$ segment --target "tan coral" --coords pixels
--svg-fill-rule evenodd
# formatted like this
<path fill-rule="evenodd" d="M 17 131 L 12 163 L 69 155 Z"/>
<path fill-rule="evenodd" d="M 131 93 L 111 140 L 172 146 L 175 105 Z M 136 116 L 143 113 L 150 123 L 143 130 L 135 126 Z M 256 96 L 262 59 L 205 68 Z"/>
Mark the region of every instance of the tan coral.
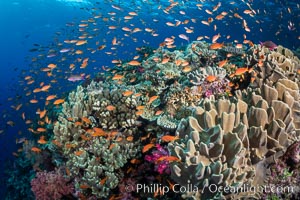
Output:
<path fill-rule="evenodd" d="M 63 104 L 63 108 L 57 122 L 54 127 L 54 138 L 58 145 L 57 148 L 61 149 L 63 155 L 71 177 L 77 177 L 75 181 L 77 190 L 83 190 L 79 185 L 88 185 L 92 193 L 99 198 L 107 198 L 111 190 L 117 186 L 123 175 L 121 169 L 130 159 L 135 157 L 140 147 L 136 137 L 133 142 L 126 140 L 126 137 L 133 134 L 137 126 L 135 122 L 137 118 L 135 109 L 138 104 L 138 100 L 134 95 L 123 97 L 122 92 L 132 88 L 119 88 L 116 86 L 93 82 L 86 88 L 78 86 L 76 91 L 69 94 L 68 100 Z M 115 110 L 107 110 L 108 105 L 115 106 Z M 88 118 L 87 122 L 82 122 L 83 117 Z M 99 181 L 106 180 L 102 186 Z M 112 92 L 107 88 L 113 88 Z"/>

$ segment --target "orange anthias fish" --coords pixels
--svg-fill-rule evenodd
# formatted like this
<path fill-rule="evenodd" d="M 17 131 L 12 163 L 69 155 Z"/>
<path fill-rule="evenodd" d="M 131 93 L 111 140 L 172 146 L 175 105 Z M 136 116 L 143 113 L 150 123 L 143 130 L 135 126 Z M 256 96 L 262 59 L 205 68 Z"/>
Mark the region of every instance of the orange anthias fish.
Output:
<path fill-rule="evenodd" d="M 56 105 L 58 105 L 64 103 L 64 99 L 58 99 L 56 100 L 55 100 L 53 104 Z"/>
<path fill-rule="evenodd" d="M 126 91 L 125 91 L 121 94 L 126 97 L 131 95 L 135 92 L 128 90 Z"/>
<path fill-rule="evenodd" d="M 87 124 L 91 124 L 92 123 L 90 119 L 86 117 L 82 117 L 81 119 L 83 119 L 81 120 Z"/>
<path fill-rule="evenodd" d="M 37 147 L 33 147 L 32 146 L 31 151 L 38 153 L 42 152 L 41 151 L 41 149 Z"/>
<path fill-rule="evenodd" d="M 214 43 L 212 44 L 211 44 L 209 48 L 212 50 L 221 49 L 224 45 L 224 43 Z"/>
<path fill-rule="evenodd" d="M 213 75 L 210 75 L 206 77 L 206 81 L 210 82 L 214 82 L 217 78 L 217 77 Z"/>
<path fill-rule="evenodd" d="M 105 108 L 109 111 L 112 111 L 116 109 L 116 107 L 111 105 L 109 105 Z"/>
<path fill-rule="evenodd" d="M 235 75 L 238 76 L 243 74 L 247 72 L 248 70 L 248 68 L 246 67 L 244 68 L 239 68 L 235 71 Z"/>
<path fill-rule="evenodd" d="M 128 64 L 133 66 L 137 66 L 141 65 L 141 63 L 135 60 L 131 60 L 133 61 L 128 62 Z"/>
<path fill-rule="evenodd" d="M 117 74 L 113 76 L 115 77 L 112 78 L 112 80 L 119 80 L 125 77 L 123 75 L 119 75 Z"/>
<path fill-rule="evenodd" d="M 39 140 L 37 142 L 40 144 L 47 144 L 47 141 L 45 140 L 45 136 L 41 136 Z"/>
<path fill-rule="evenodd" d="M 173 156 L 163 156 L 156 160 L 156 162 L 168 161 L 171 162 L 177 162 L 181 160 L 177 157 Z"/>
<path fill-rule="evenodd" d="M 144 153 L 148 151 L 153 147 L 154 147 L 154 144 L 148 144 L 144 146 L 142 150 L 142 153 Z"/>
<path fill-rule="evenodd" d="M 150 98 L 148 102 L 148 104 L 150 104 L 158 98 L 160 96 L 154 96 L 150 97 Z"/>
<path fill-rule="evenodd" d="M 165 135 L 161 137 L 161 140 L 165 142 L 169 142 L 179 139 L 179 137 L 177 136 Z"/>

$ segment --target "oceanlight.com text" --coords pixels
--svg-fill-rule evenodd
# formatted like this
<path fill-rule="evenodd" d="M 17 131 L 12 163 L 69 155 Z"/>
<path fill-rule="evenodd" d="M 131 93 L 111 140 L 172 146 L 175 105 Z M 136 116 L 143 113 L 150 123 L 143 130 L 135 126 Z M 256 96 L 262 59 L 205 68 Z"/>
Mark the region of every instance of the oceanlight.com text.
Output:
<path fill-rule="evenodd" d="M 198 192 L 202 193 L 205 189 L 205 191 L 209 191 L 211 193 L 245 193 L 243 192 L 250 193 L 256 193 L 279 194 L 283 194 L 294 193 L 295 189 L 295 186 L 285 186 L 267 185 L 253 186 L 246 184 L 243 185 L 238 187 L 228 186 L 219 186 L 215 184 L 211 184 L 205 187 L 204 190 L 201 190 L 196 186 L 192 184 L 188 184 L 187 186 L 182 186 L 178 184 L 174 184 L 173 186 L 169 186 L 160 184 L 137 184 L 135 185 L 127 185 L 125 188 L 127 192 L 145 193 L 152 193 L 150 194 L 159 193 L 160 195 L 164 195 L 170 192 L 179 193 L 194 192 Z"/>

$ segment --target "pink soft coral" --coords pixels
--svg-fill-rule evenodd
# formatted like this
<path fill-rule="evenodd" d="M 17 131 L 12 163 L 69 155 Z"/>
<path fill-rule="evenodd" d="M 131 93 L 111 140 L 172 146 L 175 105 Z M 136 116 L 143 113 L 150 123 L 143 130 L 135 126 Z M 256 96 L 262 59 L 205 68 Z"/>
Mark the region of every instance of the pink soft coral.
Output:
<path fill-rule="evenodd" d="M 158 143 L 156 146 L 157 150 L 153 151 L 152 154 L 153 155 L 146 155 L 144 159 L 150 162 L 155 163 L 155 171 L 159 172 L 159 174 L 167 173 L 168 174 L 170 173 L 170 169 L 169 162 L 167 161 L 162 161 L 158 163 L 157 162 L 158 159 L 164 156 L 168 156 L 169 154 L 167 150 L 160 145 Z"/>
<path fill-rule="evenodd" d="M 34 178 L 31 182 L 32 190 L 34 193 L 37 200 L 56 200 L 60 199 L 64 196 L 71 194 L 74 190 L 74 187 L 72 183 L 70 183 L 69 179 L 65 178 L 57 169 L 56 171 L 46 172 L 47 171 L 41 172 L 37 172 L 36 178 Z"/>

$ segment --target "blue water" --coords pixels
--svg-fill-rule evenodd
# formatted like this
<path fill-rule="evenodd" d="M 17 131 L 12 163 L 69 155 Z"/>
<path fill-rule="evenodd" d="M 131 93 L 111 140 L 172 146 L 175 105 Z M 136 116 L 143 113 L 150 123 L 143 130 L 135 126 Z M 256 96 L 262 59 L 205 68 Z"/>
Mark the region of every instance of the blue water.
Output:
<path fill-rule="evenodd" d="M 45 67 L 50 63 L 61 63 L 62 73 L 56 77 L 55 92 L 62 95 L 75 88 L 77 83 L 71 83 L 66 80 L 70 73 L 83 73 L 93 76 L 96 71 L 101 71 L 102 66 L 112 66 L 111 59 L 131 60 L 136 54 L 135 47 L 148 46 L 155 48 L 167 37 L 176 36 L 176 46 L 187 45 L 188 41 L 179 39 L 178 35 L 183 33 L 189 36 L 189 41 L 196 40 L 198 36 L 212 36 L 220 33 L 222 36 L 219 42 L 231 42 L 235 40 L 243 41 L 243 34 L 247 34 L 247 38 L 255 43 L 262 41 L 271 40 L 276 43 L 294 50 L 299 47 L 300 41 L 300 20 L 299 1 L 238 1 L 234 4 L 228 3 L 233 1 L 220 1 L 222 4 L 217 13 L 225 11 L 231 14 L 237 12 L 246 20 L 251 32 L 246 32 L 242 27 L 240 19 L 226 16 L 223 20 L 213 22 L 218 27 L 215 32 L 213 26 L 206 26 L 200 22 L 212 16 L 205 12 L 205 8 L 211 10 L 219 1 L 179 1 L 181 6 L 173 8 L 169 15 L 161 11 L 171 3 L 163 0 L 123 1 L 87 1 L 23 0 L 0 0 L 0 33 L 1 43 L 0 58 L 1 62 L 0 67 L 1 71 L 0 76 L 0 130 L 5 131 L 0 134 L 1 162 L 0 172 L 4 172 L 4 164 L 9 160 L 14 159 L 13 153 L 20 147 L 15 144 L 15 138 L 26 137 L 31 137 L 21 117 L 23 111 L 32 119 L 36 116 L 35 111 L 39 108 L 43 109 L 43 105 L 37 106 L 28 103 L 29 99 L 25 94 L 24 88 L 34 89 L 34 86 L 25 86 L 24 76 L 34 74 L 36 84 L 50 79 L 40 72 L 41 68 Z M 95 26 L 88 29 L 92 37 L 87 44 L 93 48 L 97 48 L 96 41 L 107 46 L 103 51 L 95 53 L 87 53 L 86 47 L 77 47 L 85 52 L 84 57 L 95 61 L 83 70 L 77 69 L 72 72 L 68 69 L 75 57 L 57 52 L 54 58 L 45 58 L 50 49 L 58 50 L 69 47 L 63 41 L 67 39 L 73 39 L 81 35 L 78 29 L 78 24 L 85 23 L 80 21 L 93 18 L 94 14 L 109 18 L 113 17 L 107 12 L 116 12 L 116 17 L 108 22 L 99 20 Z M 131 27 L 131 26 L 140 28 L 144 30 L 133 35 L 135 42 L 129 37 L 125 37 L 121 27 Z M 120 43 L 115 54 L 107 56 L 104 52 L 110 51 L 111 41 L 115 36 Z M 176 23 L 176 20 L 189 20 L 188 24 L 175 27 L 166 27 L 166 21 Z M 248 9 L 246 2 L 250 2 L 251 6 L 257 13 L 253 17 L 243 14 L 243 10 Z M 124 22 L 123 18 L 130 11 L 138 12 L 138 16 L 128 22 Z M 17 112 L 11 107 L 22 103 L 22 108 Z M 289 20 L 294 24 L 296 30 L 288 30 Z M 153 33 L 158 33 L 157 37 L 152 36 L 145 28 L 153 29 Z M 194 29 L 193 33 L 187 34 L 184 27 Z M 16 124 L 12 128 L 6 123 L 11 120 Z M 109 25 L 117 26 L 117 30 L 108 30 Z M 202 10 L 197 9 L 196 4 L 203 4 Z M 114 9 L 111 4 L 121 7 L 122 10 Z M 32 58 L 39 58 L 37 62 L 31 62 Z M 61 61 L 65 55 L 67 61 Z M 196 24 L 190 21 L 195 18 Z M 3 189 L 0 197 L 4 196 Z M 184 11 L 185 15 L 178 12 Z M 94 27 L 99 30 L 93 31 Z M 226 39 L 229 34 L 230 38 Z M 158 9 L 161 5 L 162 9 Z"/>

